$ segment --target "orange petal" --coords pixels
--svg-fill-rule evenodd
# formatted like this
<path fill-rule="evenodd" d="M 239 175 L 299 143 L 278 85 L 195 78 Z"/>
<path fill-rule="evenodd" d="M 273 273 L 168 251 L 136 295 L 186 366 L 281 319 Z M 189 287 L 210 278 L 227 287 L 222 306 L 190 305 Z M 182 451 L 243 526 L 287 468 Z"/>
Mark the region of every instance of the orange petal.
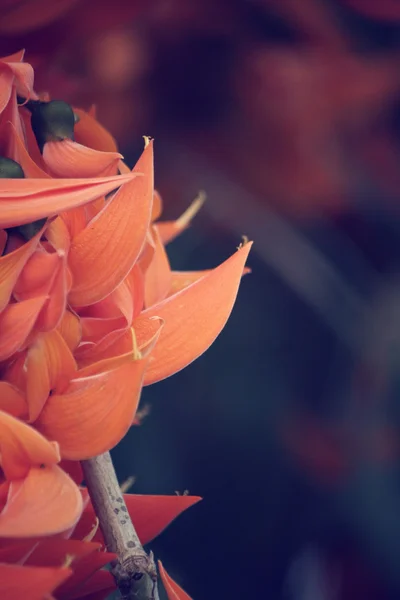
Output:
<path fill-rule="evenodd" d="M 58 326 L 66 309 L 67 302 L 68 284 L 66 263 L 65 256 L 59 253 L 59 261 L 58 268 L 56 272 L 50 289 L 48 295 L 49 296 L 39 315 L 35 327 L 40 332 L 50 331 Z"/>
<path fill-rule="evenodd" d="M 11 294 L 20 274 L 28 260 L 35 250 L 39 242 L 42 232 L 39 232 L 37 235 L 17 249 L 10 253 L 0 257 L 0 312 L 2 311 L 9 301 Z"/>
<path fill-rule="evenodd" d="M 161 215 L 163 207 L 162 203 L 162 199 L 159 193 L 155 190 L 154 189 L 153 203 L 151 220 L 152 222 L 158 219 Z"/>
<path fill-rule="evenodd" d="M 237 252 L 209 274 L 183 290 L 145 311 L 133 323 L 139 346 L 153 334 L 156 324 L 147 319 L 156 315 L 166 322 L 158 342 L 150 356 L 145 378 L 145 385 L 161 380 L 181 370 L 202 354 L 212 343 L 222 330 L 231 312 L 237 293 L 245 262 L 251 247 L 251 242 L 240 248 Z"/>
<path fill-rule="evenodd" d="M 65 593 L 57 594 L 57 600 L 76 600 L 80 599 L 85 600 L 107 600 L 111 594 L 116 591 L 116 585 L 114 579 L 109 570 L 98 570 L 74 591 L 69 590 L 68 581 L 66 583 L 65 587 L 63 586 L 59 589 L 66 590 Z"/>
<path fill-rule="evenodd" d="M 14 287 L 14 296 L 19 300 L 24 300 L 42 294 L 47 294 L 50 288 L 60 261 L 58 253 L 47 253 L 41 245 L 39 247 L 30 257 L 26 263 Z"/>
<path fill-rule="evenodd" d="M 207 270 L 199 271 L 172 271 L 171 275 L 172 277 L 171 286 L 169 291 L 168 296 L 170 296 L 187 287 L 203 277 L 211 273 L 212 269 Z M 252 271 L 246 266 L 243 271 L 243 275 L 250 273 Z"/>
<path fill-rule="evenodd" d="M 153 226 L 153 238 L 155 246 L 153 257 L 147 269 L 145 277 L 145 306 L 148 308 L 153 305 L 162 300 L 167 296 L 170 289 L 172 280 L 170 264 L 158 231 L 157 226 Z"/>
<path fill-rule="evenodd" d="M 101 300 L 115 289 L 127 276 L 135 263 L 143 246 L 150 219 L 153 194 L 153 158 L 152 143 L 144 151 L 132 174 L 142 171 L 144 175 L 136 178 L 121 188 L 107 204 L 106 206 L 73 241 L 69 255 L 69 265 L 73 278 L 73 287 L 69 296 L 70 304 L 77 306 L 86 306 Z"/>
<path fill-rule="evenodd" d="M 160 574 L 165 590 L 167 594 L 168 600 L 192 600 L 190 596 L 171 578 L 165 570 L 160 560 L 158 564 Z"/>
<path fill-rule="evenodd" d="M 100 151 L 84 146 L 69 139 L 61 141 L 48 142 L 44 145 L 43 152 L 43 159 L 53 175 L 57 177 L 74 178 L 96 177 L 107 175 L 116 175 L 118 163 L 123 156 L 116 152 L 106 152 Z"/>
<path fill-rule="evenodd" d="M 4 412 L 0 412 L 0 441 L 1 463 L 2 468 L 7 479 L 17 479 L 26 476 L 31 466 L 48 465 L 52 465 L 58 462 L 60 458 L 58 447 L 54 442 L 50 442 L 34 429 L 28 425 L 8 414 Z"/>
<path fill-rule="evenodd" d="M 10 121 L 4 125 L 4 135 L 9 139 L 9 157 L 11 158 L 20 164 L 24 172 L 26 178 L 34 178 L 45 179 L 50 177 L 44 170 L 39 167 L 31 157 L 25 146 L 14 125 Z"/>
<path fill-rule="evenodd" d="M 0 361 L 10 357 L 22 347 L 32 329 L 39 314 L 47 299 L 47 296 L 40 296 L 35 298 L 30 299 L 9 305 L 0 315 Z"/>
<path fill-rule="evenodd" d="M 55 250 L 62 253 L 67 254 L 69 250 L 71 239 L 71 235 L 67 225 L 62 217 L 58 217 L 47 225 L 46 232 L 46 238 L 50 243 Z M 68 212 L 72 213 L 77 212 L 85 209 L 81 207 Z"/>
<path fill-rule="evenodd" d="M 0 587 L 3 597 L 12 600 L 27 598 L 30 600 L 42 600 L 45 598 L 50 598 L 51 593 L 72 574 L 72 570 L 65 568 L 30 567 L 8 564 L 0 564 Z"/>
<path fill-rule="evenodd" d="M 201 497 L 184 495 L 180 496 L 176 495 L 146 495 L 124 494 L 124 499 L 130 516 L 133 522 L 139 538 L 143 545 L 147 544 L 160 534 L 175 519 L 183 512 L 201 500 Z M 72 535 L 73 539 L 81 539 L 89 533 L 95 520 L 95 513 L 92 505 L 90 502 L 85 508 L 81 518 Z M 100 529 L 98 530 L 92 540 L 105 543 Z"/>
<path fill-rule="evenodd" d="M 0 180 L 0 227 L 5 228 L 28 223 L 46 217 L 55 215 L 62 211 L 86 204 L 102 195 L 109 193 L 117 187 L 132 180 L 134 173 L 130 174 L 99 178 L 83 179 L 4 179 Z"/>
<path fill-rule="evenodd" d="M 54 538 L 39 540 L 31 554 L 27 557 L 24 563 L 25 565 L 40 566 L 59 566 L 63 564 L 67 555 L 74 557 L 73 562 L 73 569 L 80 559 L 85 558 L 91 554 L 96 553 L 101 547 L 101 543 L 86 542 L 68 539 L 58 539 Z"/>
<path fill-rule="evenodd" d="M 49 398 L 35 426 L 46 436 L 59 442 L 62 457 L 66 459 L 79 460 L 87 459 L 102 453 L 116 445 L 129 429 L 135 414 L 139 400 L 146 360 L 137 360 L 121 366 L 111 371 L 91 377 L 73 380 L 63 395 L 54 395 Z"/>
<path fill-rule="evenodd" d="M 73 598 L 83 598 L 86 600 L 93 600 L 92 594 L 98 590 L 98 582 L 93 577 L 99 570 L 112 561 L 116 559 L 116 554 L 107 552 L 101 552 L 99 551 L 83 557 L 73 563 L 73 576 L 63 585 L 57 589 L 57 600 L 70 600 Z M 114 592 L 116 588 L 115 581 L 110 587 L 110 581 L 107 577 L 105 583 L 103 579 L 101 589 L 106 591 L 104 599 L 108 597 L 110 590 Z M 86 541 L 82 543 L 89 545 Z M 77 540 L 68 540 L 72 542 Z"/>
<path fill-rule="evenodd" d="M 82 496 L 79 489 L 69 476 L 60 468 L 56 465 L 40 468 L 32 467 L 25 479 L 21 479 L 11 482 L 7 503 L 0 516 L 0 536 L 16 538 L 21 537 L 31 537 L 51 535 L 65 531 L 74 525 L 79 519 L 83 510 Z"/>
<path fill-rule="evenodd" d="M 183 232 L 190 224 L 194 217 L 203 205 L 206 199 L 204 192 L 200 192 L 198 196 L 191 204 L 185 212 L 175 221 L 169 221 L 157 223 L 161 240 L 164 245 L 170 242 Z"/>
<path fill-rule="evenodd" d="M 32 345 L 29 347 L 25 363 L 26 377 L 26 396 L 29 409 L 29 422 L 35 421 L 38 417 L 51 391 L 61 393 L 67 386 L 77 369 L 76 363 L 66 343 L 60 334 L 55 330 L 37 336 Z"/>
<path fill-rule="evenodd" d="M 5 381 L 0 381 L 0 410 L 9 414 L 15 417 L 25 418 L 27 415 L 27 404 L 25 399 L 16 387 Z"/>
<path fill-rule="evenodd" d="M 58 330 L 64 339 L 67 345 L 72 352 L 77 348 L 81 340 L 82 334 L 80 320 L 77 315 L 68 310 L 65 311 L 60 323 L 58 326 Z"/>
<path fill-rule="evenodd" d="M 0 113 L 2 113 L 10 100 L 13 82 L 14 82 L 14 75 L 12 69 L 8 65 L 0 64 Z"/>
<path fill-rule="evenodd" d="M 116 142 L 109 132 L 97 121 L 93 115 L 82 110 L 83 109 L 74 108 L 74 113 L 78 114 L 79 120 L 75 125 L 74 132 L 75 140 L 79 143 L 99 151 L 116 153 L 118 151 Z"/>

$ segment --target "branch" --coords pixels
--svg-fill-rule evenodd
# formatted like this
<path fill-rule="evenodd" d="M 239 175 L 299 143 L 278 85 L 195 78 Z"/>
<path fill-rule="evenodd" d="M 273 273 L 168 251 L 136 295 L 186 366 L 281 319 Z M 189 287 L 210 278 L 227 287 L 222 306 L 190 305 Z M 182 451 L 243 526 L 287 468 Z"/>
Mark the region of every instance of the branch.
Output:
<path fill-rule="evenodd" d="M 151 551 L 148 556 L 142 546 L 130 517 L 119 485 L 116 476 L 110 453 L 108 452 L 97 457 L 81 462 L 86 482 L 95 512 L 98 518 L 108 551 L 116 553 L 119 557 L 112 565 L 112 573 L 124 600 L 159 600 L 157 584 L 157 573 L 153 555 Z"/>

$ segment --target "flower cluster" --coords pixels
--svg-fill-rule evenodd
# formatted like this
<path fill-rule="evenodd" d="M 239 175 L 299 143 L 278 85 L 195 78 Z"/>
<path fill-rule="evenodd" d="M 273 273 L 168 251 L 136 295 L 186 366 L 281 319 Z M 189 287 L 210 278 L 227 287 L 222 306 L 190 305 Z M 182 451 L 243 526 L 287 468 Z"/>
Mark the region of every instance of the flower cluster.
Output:
<path fill-rule="evenodd" d="M 131 171 L 123 162 L 112 137 L 96 120 L 94 110 L 86 112 L 33 91 L 34 73 L 21 52 L 0 60 L 0 501 L 0 589 L 4 597 L 57 598 L 104 598 L 116 586 L 109 572 L 101 568 L 115 557 L 106 551 L 100 531 L 90 533 L 96 518 L 85 488 L 79 462 L 114 448 L 134 422 L 142 387 L 175 374 L 203 353 L 220 333 L 232 309 L 251 244 L 245 243 L 227 260 L 212 271 L 172 272 L 164 246 L 190 224 L 190 220 L 202 203 L 201 196 L 177 221 L 159 222 L 162 202 L 153 185 L 153 142 L 147 138 L 139 161 Z M 188 496 L 124 496 L 142 543 L 147 543 L 183 510 L 200 499 Z M 186 597 L 160 565 L 160 572 L 171 597 Z"/>

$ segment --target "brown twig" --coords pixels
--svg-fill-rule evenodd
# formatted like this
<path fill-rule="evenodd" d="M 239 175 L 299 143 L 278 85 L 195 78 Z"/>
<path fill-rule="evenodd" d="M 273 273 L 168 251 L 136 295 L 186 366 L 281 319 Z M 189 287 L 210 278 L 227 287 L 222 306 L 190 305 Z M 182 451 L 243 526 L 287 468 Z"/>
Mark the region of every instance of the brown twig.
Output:
<path fill-rule="evenodd" d="M 106 544 L 108 551 L 116 553 L 119 557 L 112 565 L 112 573 L 124 600 L 158 600 L 157 573 L 152 552 L 148 556 L 142 546 L 128 512 L 115 472 L 110 454 L 108 452 L 97 457 L 82 462 L 82 466 L 86 483 Z"/>

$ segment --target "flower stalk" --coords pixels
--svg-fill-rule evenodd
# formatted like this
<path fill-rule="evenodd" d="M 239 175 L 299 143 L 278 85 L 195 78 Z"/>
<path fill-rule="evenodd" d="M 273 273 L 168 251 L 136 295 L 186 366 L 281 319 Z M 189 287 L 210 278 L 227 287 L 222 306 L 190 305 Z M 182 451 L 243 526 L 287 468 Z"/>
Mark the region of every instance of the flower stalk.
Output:
<path fill-rule="evenodd" d="M 158 600 L 157 573 L 152 552 L 148 555 L 144 550 L 129 514 L 115 472 L 110 453 L 107 452 L 94 458 L 81 462 L 86 483 L 94 509 L 98 518 L 108 551 L 117 554 L 118 558 L 112 565 L 111 571 L 121 594 L 122 600 Z"/>

